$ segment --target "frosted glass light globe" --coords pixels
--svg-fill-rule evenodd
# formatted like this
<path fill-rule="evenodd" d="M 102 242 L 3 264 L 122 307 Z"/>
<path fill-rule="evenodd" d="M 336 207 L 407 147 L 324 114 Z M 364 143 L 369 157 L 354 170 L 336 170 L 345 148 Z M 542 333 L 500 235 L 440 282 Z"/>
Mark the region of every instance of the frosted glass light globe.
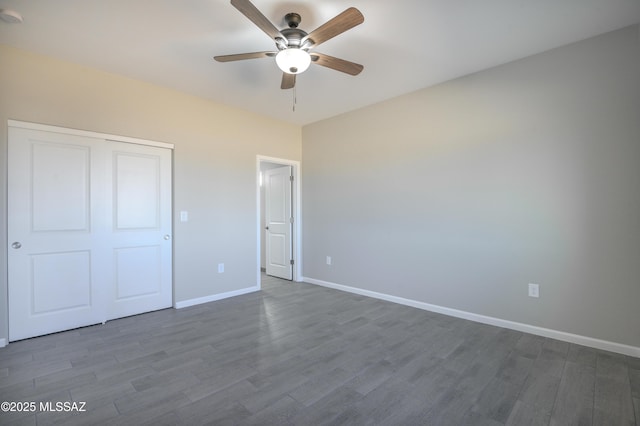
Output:
<path fill-rule="evenodd" d="M 298 48 L 288 48 L 278 52 L 276 56 L 276 62 L 279 68 L 284 72 L 290 74 L 298 74 L 304 72 L 310 66 L 311 60 L 309 53 Z"/>

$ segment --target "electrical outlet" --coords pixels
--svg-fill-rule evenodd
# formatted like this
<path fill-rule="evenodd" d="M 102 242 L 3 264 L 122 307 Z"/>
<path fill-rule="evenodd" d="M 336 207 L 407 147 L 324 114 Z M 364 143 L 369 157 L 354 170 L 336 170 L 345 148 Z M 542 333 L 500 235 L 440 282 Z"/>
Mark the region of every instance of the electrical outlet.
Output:
<path fill-rule="evenodd" d="M 331 256 L 326 256 L 326 264 L 328 265 L 332 265 L 332 260 Z"/>
<path fill-rule="evenodd" d="M 219 263 L 218 266 L 218 273 L 224 273 L 224 263 Z"/>
<path fill-rule="evenodd" d="M 531 283 L 530 283 L 528 285 L 528 296 L 531 297 L 535 298 L 539 298 L 539 284 Z"/>

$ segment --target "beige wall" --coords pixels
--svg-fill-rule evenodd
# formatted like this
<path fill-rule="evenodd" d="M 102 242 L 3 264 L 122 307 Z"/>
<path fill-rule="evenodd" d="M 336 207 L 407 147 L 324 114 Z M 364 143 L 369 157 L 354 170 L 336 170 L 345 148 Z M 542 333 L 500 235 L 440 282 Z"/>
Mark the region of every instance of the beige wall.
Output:
<path fill-rule="evenodd" d="M 174 143 L 174 284 L 176 302 L 245 288 L 257 285 L 256 190 L 256 156 L 261 155 L 299 161 L 301 154 L 301 129 L 297 127 L 163 88 L 0 45 L 0 161 L 3 171 L 0 175 L 0 211 L 6 216 L 7 119 L 12 119 Z M 1 261 L 0 268 L 0 338 L 7 338 L 6 261 Z M 0 250 L 1 259 L 6 259 L 7 241 L 5 224 L 0 231 L 0 239 L 5 242 Z M 180 210 L 189 210 L 189 223 L 180 223 L 177 219 Z M 217 274 L 217 264 L 225 264 L 225 274 Z"/>
<path fill-rule="evenodd" d="M 303 229 L 304 277 L 479 314 L 640 348 L 640 133 L 640 45 L 637 25 L 518 61 L 303 127 Z M 527 283 L 540 283 L 540 299 L 527 298 Z M 325 256 L 332 256 L 333 266 L 326 265 Z"/>

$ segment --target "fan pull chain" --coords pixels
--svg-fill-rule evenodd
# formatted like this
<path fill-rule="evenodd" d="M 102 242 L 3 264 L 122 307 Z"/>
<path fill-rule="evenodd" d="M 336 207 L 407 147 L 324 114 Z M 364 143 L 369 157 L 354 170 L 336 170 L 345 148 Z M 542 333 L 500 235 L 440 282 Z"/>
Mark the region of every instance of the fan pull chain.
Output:
<path fill-rule="evenodd" d="M 292 96 L 293 96 L 292 101 L 292 111 L 295 112 L 296 102 L 297 104 L 297 97 L 296 88 L 295 86 L 293 87 Z"/>

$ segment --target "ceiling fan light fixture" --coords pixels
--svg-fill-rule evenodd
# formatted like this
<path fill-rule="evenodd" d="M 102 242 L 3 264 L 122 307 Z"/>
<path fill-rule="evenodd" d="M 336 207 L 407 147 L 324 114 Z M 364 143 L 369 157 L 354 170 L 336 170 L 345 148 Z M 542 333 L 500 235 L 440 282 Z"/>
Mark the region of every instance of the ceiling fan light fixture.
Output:
<path fill-rule="evenodd" d="M 279 68 L 284 72 L 290 74 L 299 74 L 307 70 L 311 63 L 311 57 L 307 51 L 297 48 L 288 48 L 278 52 L 276 56 L 276 62 Z"/>

